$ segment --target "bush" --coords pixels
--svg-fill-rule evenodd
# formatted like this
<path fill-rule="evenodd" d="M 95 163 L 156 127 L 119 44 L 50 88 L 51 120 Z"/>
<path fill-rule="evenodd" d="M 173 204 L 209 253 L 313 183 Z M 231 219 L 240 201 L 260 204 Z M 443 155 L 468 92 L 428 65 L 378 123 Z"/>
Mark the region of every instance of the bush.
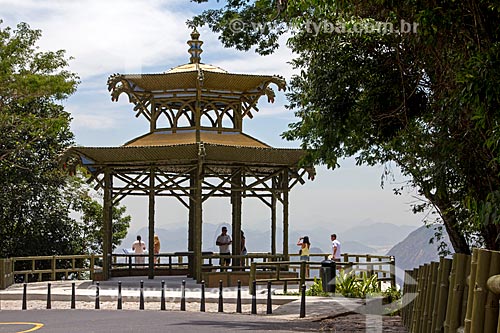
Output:
<path fill-rule="evenodd" d="M 336 278 L 336 292 L 339 293 L 345 297 L 360 298 L 364 298 L 368 295 L 373 295 L 381 292 L 378 282 L 378 278 L 377 275 L 373 275 L 369 276 L 365 273 L 360 275 L 356 275 L 352 270 L 348 272 L 341 270 Z"/>
<path fill-rule="evenodd" d="M 308 290 L 306 290 L 306 296 L 329 296 L 329 293 L 324 291 L 323 292 L 322 284 L 322 280 L 320 279 L 315 277 L 314 280 L 314 282 Z"/>

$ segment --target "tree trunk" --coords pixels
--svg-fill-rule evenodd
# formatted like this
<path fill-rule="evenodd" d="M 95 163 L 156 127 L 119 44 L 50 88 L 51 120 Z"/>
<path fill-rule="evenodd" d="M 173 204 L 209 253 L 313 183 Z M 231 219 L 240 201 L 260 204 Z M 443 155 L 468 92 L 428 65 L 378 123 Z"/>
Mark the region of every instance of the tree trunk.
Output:
<path fill-rule="evenodd" d="M 448 201 L 443 199 L 439 200 L 434 197 L 432 198 L 427 198 L 438 208 L 438 212 L 443 219 L 443 223 L 449 236 L 452 245 L 455 253 L 459 253 L 464 254 L 471 255 L 471 251 L 469 246 L 465 238 L 465 236 L 458 227 L 458 221 Z"/>

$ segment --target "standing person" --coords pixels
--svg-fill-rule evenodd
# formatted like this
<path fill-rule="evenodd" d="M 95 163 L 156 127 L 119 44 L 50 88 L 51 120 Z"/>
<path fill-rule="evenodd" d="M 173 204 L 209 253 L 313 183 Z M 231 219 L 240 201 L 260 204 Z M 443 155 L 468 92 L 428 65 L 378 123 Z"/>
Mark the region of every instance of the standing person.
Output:
<path fill-rule="evenodd" d="M 154 236 L 154 254 L 157 255 L 160 253 L 160 242 L 159 237 L 156 233 Z M 160 257 L 155 257 L 155 263 L 158 264 L 160 263 Z"/>
<path fill-rule="evenodd" d="M 232 242 L 231 238 L 227 233 L 227 229 L 226 227 L 222 227 L 221 231 L 222 231 L 220 235 L 217 237 L 216 241 L 216 245 L 219 246 L 219 251 L 220 255 L 224 256 L 228 256 L 230 255 L 230 251 L 229 246 L 230 246 Z M 220 261 L 220 266 L 229 266 L 231 262 L 231 258 L 221 258 Z"/>
<path fill-rule="evenodd" d="M 306 262 L 310 260 L 310 244 L 311 246 L 308 235 L 300 238 L 299 239 L 297 243 L 297 246 L 301 246 L 300 255 L 300 261 L 306 261 Z M 306 277 L 309 277 L 309 266 L 307 263 L 306 270 Z"/>
<path fill-rule="evenodd" d="M 141 236 L 139 235 L 137 235 L 137 240 L 133 243 L 132 248 L 135 254 L 143 254 L 146 249 L 146 245 L 145 243 L 141 241 Z M 140 256 L 141 257 L 135 257 L 135 263 L 142 265 L 140 266 L 142 269 L 144 262 L 144 257 Z"/>
<path fill-rule="evenodd" d="M 341 256 L 341 244 L 337 239 L 337 235 L 335 234 L 331 234 L 332 248 L 332 260 L 337 261 L 335 262 L 340 262 Z"/>
<path fill-rule="evenodd" d="M 244 233 L 245 232 L 241 231 L 241 246 L 240 250 L 241 255 L 247 255 L 246 243 L 246 239 L 244 235 Z"/>

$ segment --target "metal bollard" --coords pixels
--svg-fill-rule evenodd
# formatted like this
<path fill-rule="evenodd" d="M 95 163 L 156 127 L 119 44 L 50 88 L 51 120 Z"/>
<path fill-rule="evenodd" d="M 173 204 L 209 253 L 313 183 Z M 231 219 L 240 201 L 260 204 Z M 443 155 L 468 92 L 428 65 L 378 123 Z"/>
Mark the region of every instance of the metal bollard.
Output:
<path fill-rule="evenodd" d="M 140 310 L 144 310 L 144 282 L 142 279 L 140 282 L 140 301 L 139 308 Z"/>
<path fill-rule="evenodd" d="M 200 308 L 200 312 L 205 312 L 205 282 L 203 279 L 201 282 L 201 299 Z"/>
<path fill-rule="evenodd" d="M 236 312 L 238 313 L 242 313 L 241 295 L 241 282 L 239 279 L 237 282 L 237 297 Z"/>
<path fill-rule="evenodd" d="M 288 291 L 288 281 L 284 281 L 283 288 L 283 293 L 286 295 Z"/>
<path fill-rule="evenodd" d="M 70 309 L 75 309 L 76 307 L 76 289 L 75 282 L 73 282 L 72 285 L 71 303 L 70 307 L 72 308 Z"/>
<path fill-rule="evenodd" d="M 271 291 L 271 281 L 268 281 L 267 286 L 268 291 L 267 300 L 267 309 L 266 314 L 272 314 L 272 308 Z"/>
<path fill-rule="evenodd" d="M 47 286 L 47 302 L 46 309 L 51 309 L 51 283 L 48 283 Z"/>
<path fill-rule="evenodd" d="M 223 287 L 222 280 L 219 280 L 219 293 L 218 308 L 218 312 L 223 312 Z"/>
<path fill-rule="evenodd" d="M 251 283 L 253 283 L 252 303 L 251 310 L 251 314 L 257 314 L 256 294 L 256 282 L 255 280 Z"/>
<path fill-rule="evenodd" d="M 23 286 L 23 293 L 22 306 L 22 310 L 27 310 L 27 283 L 24 283 Z"/>
<path fill-rule="evenodd" d="M 99 292 L 99 282 L 96 282 L 96 292 L 95 305 L 95 309 L 100 309 L 100 305 Z"/>
<path fill-rule="evenodd" d="M 181 311 L 186 311 L 186 306 L 185 293 L 185 289 L 186 281 L 184 280 L 182 280 L 181 295 Z"/>
<path fill-rule="evenodd" d="M 117 305 L 117 309 L 120 310 L 122 309 L 122 285 L 121 281 L 118 281 L 118 294 Z"/>
<path fill-rule="evenodd" d="M 305 284 L 302 284 L 301 289 L 301 296 L 300 313 L 300 318 L 304 318 L 306 313 L 306 288 Z"/>
<path fill-rule="evenodd" d="M 161 309 L 162 311 L 166 310 L 165 293 L 165 282 L 163 279 L 161 282 Z"/>

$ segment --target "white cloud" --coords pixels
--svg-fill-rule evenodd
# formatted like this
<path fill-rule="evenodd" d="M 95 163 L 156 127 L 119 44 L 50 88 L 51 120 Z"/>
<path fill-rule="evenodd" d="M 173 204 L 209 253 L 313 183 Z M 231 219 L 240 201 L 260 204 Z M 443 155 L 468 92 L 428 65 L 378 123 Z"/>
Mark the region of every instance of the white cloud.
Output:
<path fill-rule="evenodd" d="M 43 36 L 40 42 L 41 49 L 65 49 L 68 55 L 75 58 L 71 64 L 71 69 L 79 74 L 83 79 L 103 73 L 124 72 L 141 72 L 143 67 L 163 63 L 166 71 L 173 61 L 184 55 L 187 63 L 188 58 L 186 41 L 189 36 L 189 31 L 184 21 L 193 14 L 187 10 L 183 11 L 163 8 L 166 3 L 171 8 L 179 8 L 180 0 L 143 0 L 139 1 L 125 0 L 106 0 L 66 1 L 0 0 L 3 15 L 7 17 L 6 24 L 13 25 L 21 21 L 26 21 L 34 28 L 42 30 Z"/>
<path fill-rule="evenodd" d="M 106 116 L 90 115 L 80 114 L 76 114 L 73 116 L 72 127 L 74 129 L 79 129 L 83 128 L 100 130 L 107 129 L 111 129 L 115 127 L 114 119 Z"/>

